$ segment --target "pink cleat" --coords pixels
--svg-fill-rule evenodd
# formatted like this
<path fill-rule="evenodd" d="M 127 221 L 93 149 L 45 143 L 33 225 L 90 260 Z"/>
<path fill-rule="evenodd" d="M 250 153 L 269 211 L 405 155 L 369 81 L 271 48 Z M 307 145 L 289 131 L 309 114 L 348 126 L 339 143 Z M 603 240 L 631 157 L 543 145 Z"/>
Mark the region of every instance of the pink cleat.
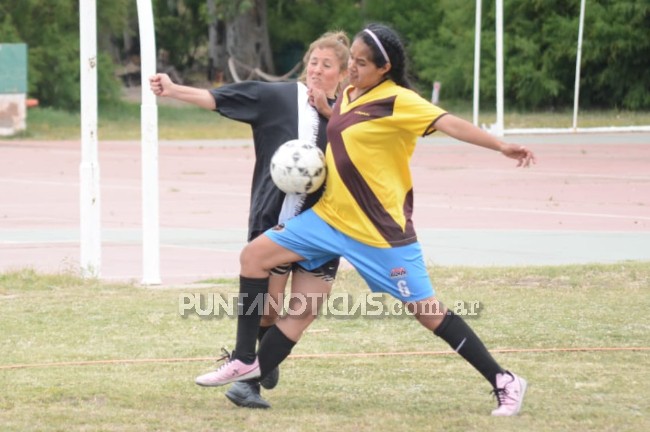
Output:
<path fill-rule="evenodd" d="M 520 412 L 527 387 L 526 380 L 516 375 L 506 371 L 504 374 L 497 374 L 496 379 L 496 387 L 493 391 L 498 401 L 498 407 L 491 412 L 492 416 L 511 416 L 516 415 Z"/>
<path fill-rule="evenodd" d="M 260 370 L 257 358 L 255 359 L 254 363 L 249 365 L 244 363 L 240 360 L 231 358 L 229 353 L 224 350 L 227 353 L 221 358 L 227 361 L 216 370 L 197 377 L 194 382 L 198 385 L 211 387 L 223 385 L 237 381 L 241 381 L 260 377 Z"/>

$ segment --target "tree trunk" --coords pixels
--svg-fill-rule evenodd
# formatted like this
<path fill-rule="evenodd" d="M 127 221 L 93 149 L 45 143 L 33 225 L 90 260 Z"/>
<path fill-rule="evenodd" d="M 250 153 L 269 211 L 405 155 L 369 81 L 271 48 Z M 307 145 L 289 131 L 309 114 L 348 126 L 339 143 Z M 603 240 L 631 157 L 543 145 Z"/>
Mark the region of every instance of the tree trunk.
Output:
<path fill-rule="evenodd" d="M 224 39 L 223 30 L 223 21 L 217 19 L 217 10 L 215 0 L 207 0 L 207 4 L 208 14 L 212 19 L 209 25 L 208 32 L 208 55 L 209 59 L 208 63 L 207 78 L 208 82 L 218 83 L 223 82 L 224 74 L 224 70 L 223 65 L 219 65 L 219 58 L 225 58 L 225 45 L 218 43 Z"/>
<path fill-rule="evenodd" d="M 222 74 L 225 81 L 232 82 L 236 79 L 229 67 L 228 60 L 232 58 L 231 64 L 235 67 L 235 72 L 241 80 L 256 78 L 253 69 L 258 68 L 266 73 L 274 74 L 274 67 L 270 45 L 267 18 L 267 5 L 266 0 L 254 0 L 252 7 L 245 9 L 238 7 L 239 12 L 223 21 L 217 20 L 210 26 L 210 54 L 213 66 L 212 74 L 217 80 Z M 208 10 L 214 6 L 214 0 L 207 0 Z M 241 5 L 241 1 L 237 3 Z"/>

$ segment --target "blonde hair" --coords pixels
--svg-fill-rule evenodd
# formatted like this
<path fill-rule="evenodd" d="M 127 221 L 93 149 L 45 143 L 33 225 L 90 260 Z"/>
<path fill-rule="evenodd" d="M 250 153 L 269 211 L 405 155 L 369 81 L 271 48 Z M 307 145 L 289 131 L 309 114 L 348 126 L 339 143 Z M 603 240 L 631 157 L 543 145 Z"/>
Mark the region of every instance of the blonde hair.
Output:
<path fill-rule="evenodd" d="M 349 57 L 350 39 L 344 31 L 331 31 L 323 34 L 316 40 L 310 44 L 309 48 L 303 57 L 303 70 L 298 79 L 299 81 L 304 83 L 306 82 L 307 66 L 312 53 L 316 49 L 332 49 L 337 57 L 341 71 L 346 71 Z M 340 82 L 336 92 L 336 94 L 340 93 L 341 84 Z"/>

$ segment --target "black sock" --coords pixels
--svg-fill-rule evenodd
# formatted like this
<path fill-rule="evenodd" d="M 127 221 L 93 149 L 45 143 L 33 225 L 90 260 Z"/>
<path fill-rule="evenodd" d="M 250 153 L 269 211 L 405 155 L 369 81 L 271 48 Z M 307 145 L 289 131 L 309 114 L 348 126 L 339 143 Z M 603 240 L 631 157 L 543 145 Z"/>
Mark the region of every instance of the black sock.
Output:
<path fill-rule="evenodd" d="M 240 288 L 237 321 L 236 345 L 234 350 L 233 357 L 242 361 L 250 365 L 255 359 L 256 353 L 257 334 L 259 330 L 259 326 L 264 310 L 264 302 L 268 289 L 269 278 L 249 278 L 240 276 Z"/>
<path fill-rule="evenodd" d="M 258 352 L 258 357 L 261 375 L 260 379 L 264 378 L 267 374 L 280 364 L 284 360 L 288 357 L 296 343 L 290 339 L 275 325 L 269 328 L 260 344 L 260 348 Z"/>
<path fill-rule="evenodd" d="M 449 311 L 439 326 L 434 330 L 434 334 L 447 342 L 451 347 L 471 364 L 475 368 L 495 387 L 496 385 L 496 374 L 505 372 L 493 358 L 485 346 L 479 338 L 461 317 Z"/>
<path fill-rule="evenodd" d="M 261 342 L 261 341 L 266 333 L 272 326 L 260 326 L 258 331 L 257 340 Z"/>

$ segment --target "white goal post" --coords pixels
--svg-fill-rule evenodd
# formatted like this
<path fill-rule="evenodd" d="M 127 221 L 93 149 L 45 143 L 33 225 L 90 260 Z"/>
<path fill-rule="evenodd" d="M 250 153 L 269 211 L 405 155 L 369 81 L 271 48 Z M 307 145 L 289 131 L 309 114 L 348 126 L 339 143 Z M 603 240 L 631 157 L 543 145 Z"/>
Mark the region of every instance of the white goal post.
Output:
<path fill-rule="evenodd" d="M 650 125 L 642 126 L 610 126 L 583 128 L 578 127 L 579 92 L 580 86 L 580 72 L 585 11 L 586 7 L 586 0 L 581 0 L 578 32 L 576 68 L 574 94 L 573 122 L 572 126 L 564 128 L 516 128 L 506 129 L 504 125 L 504 89 L 503 50 L 503 0 L 496 0 L 495 6 L 496 18 L 496 69 L 496 122 L 488 127 L 489 132 L 497 136 L 502 136 L 506 134 L 542 134 L 565 133 L 598 132 L 645 132 L 650 131 Z M 479 86 L 481 27 L 481 0 L 476 0 L 475 46 L 474 73 L 473 123 L 479 125 L 478 115 L 479 111 Z"/>
<path fill-rule="evenodd" d="M 159 210 L 159 178 L 158 155 L 158 113 L 155 94 L 149 89 L 148 78 L 156 73 L 157 64 L 156 60 L 155 31 L 151 0 L 137 0 L 140 38 L 141 73 L 141 138 L 142 172 L 142 248 L 143 268 L 142 283 L 146 285 L 160 284 L 160 269 Z"/>
<path fill-rule="evenodd" d="M 99 173 L 97 127 L 97 71 L 96 0 L 80 1 L 80 56 L 81 148 L 80 181 L 80 257 L 81 276 L 86 277 L 99 277 L 101 273 L 101 238 Z"/>
<path fill-rule="evenodd" d="M 97 82 L 97 27 L 96 0 L 82 0 L 80 4 L 80 40 L 81 130 L 80 197 L 80 268 L 82 277 L 101 277 L 101 250 L 100 191 L 97 122 L 98 113 Z M 137 0 L 137 5 L 140 34 L 142 100 L 141 105 L 142 207 L 142 256 L 143 260 L 142 283 L 146 285 L 160 284 L 159 229 L 158 141 L 158 116 L 156 100 L 148 85 L 148 77 L 156 73 L 156 57 L 154 24 L 151 0 Z"/>

